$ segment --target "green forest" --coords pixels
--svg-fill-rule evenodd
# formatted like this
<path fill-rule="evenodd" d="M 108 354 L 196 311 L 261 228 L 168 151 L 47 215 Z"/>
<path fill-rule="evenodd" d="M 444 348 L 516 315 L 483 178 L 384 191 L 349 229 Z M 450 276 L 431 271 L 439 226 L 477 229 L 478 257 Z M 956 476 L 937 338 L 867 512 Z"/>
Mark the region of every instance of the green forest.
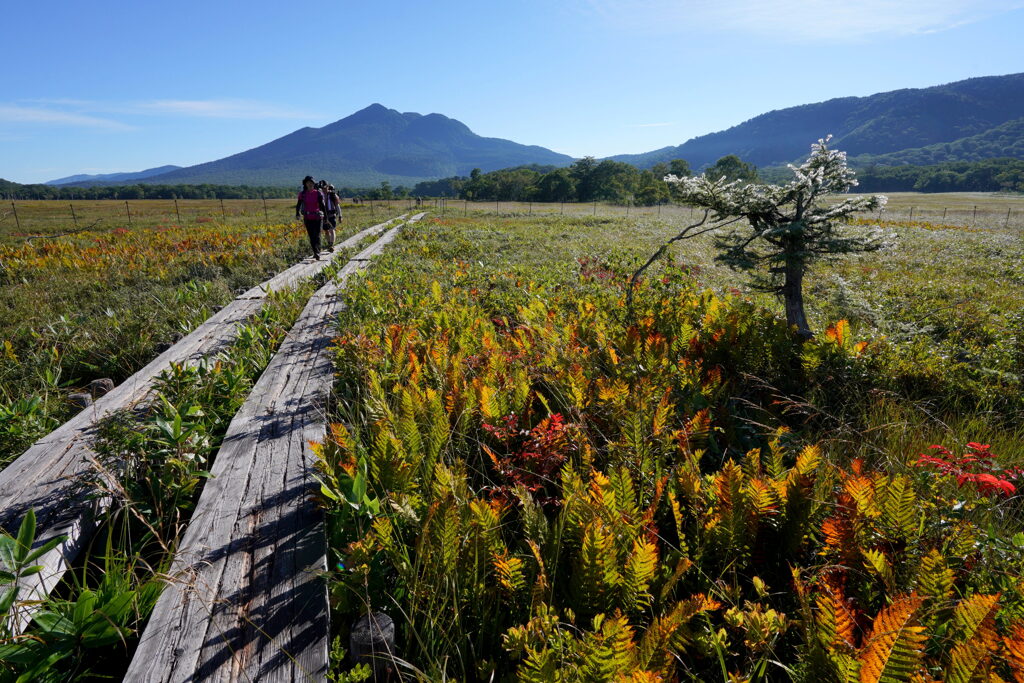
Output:
<path fill-rule="evenodd" d="M 604 201 L 650 205 L 672 201 L 670 186 L 662 180 L 666 174 L 691 175 L 689 164 L 681 159 L 656 164 L 649 170 L 640 170 L 628 163 L 587 157 L 566 168 L 520 167 L 484 173 L 475 170 L 469 177 L 454 177 L 416 184 L 412 192 L 419 196 L 446 196 L 474 200 L 530 200 L 544 202 L 575 202 Z M 1024 191 L 1024 159 L 998 158 L 972 162 L 957 161 L 923 166 L 885 166 L 873 164 L 856 169 L 859 184 L 856 190 L 867 192 L 906 192 Z M 707 176 L 782 184 L 792 178 L 791 170 L 783 167 L 756 168 L 733 155 L 727 155 L 703 172 Z"/>
<path fill-rule="evenodd" d="M 624 162 L 586 157 L 567 167 L 528 165 L 484 173 L 475 168 L 469 176 L 458 176 L 418 183 L 411 189 L 386 183 L 374 188 L 338 188 L 341 196 L 380 199 L 411 196 L 428 197 L 456 197 L 462 199 L 488 201 L 586 202 L 605 201 L 648 206 L 673 201 L 671 186 L 662 179 L 667 175 L 692 175 L 692 170 L 686 160 L 676 159 L 643 170 Z M 955 161 L 921 166 L 913 165 L 887 166 L 873 163 L 857 168 L 858 191 L 871 192 L 996 192 L 1001 191 L 1024 192 L 1024 159 L 1006 157 L 973 161 Z M 199 184 L 155 185 L 143 184 L 78 187 L 37 184 L 24 185 L 0 179 L 0 196 L 9 199 L 119 199 L 249 199 L 290 197 L 296 189 L 288 187 Z M 757 168 L 734 155 L 727 155 L 703 171 L 707 176 L 773 183 L 788 181 L 791 177 L 790 169 L 782 167 Z"/>

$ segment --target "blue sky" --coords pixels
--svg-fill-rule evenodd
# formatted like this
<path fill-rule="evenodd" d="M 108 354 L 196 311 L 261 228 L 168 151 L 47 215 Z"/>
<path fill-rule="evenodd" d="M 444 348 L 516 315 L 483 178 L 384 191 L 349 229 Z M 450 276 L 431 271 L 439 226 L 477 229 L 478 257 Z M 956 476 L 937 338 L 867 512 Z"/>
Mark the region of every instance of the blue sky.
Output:
<path fill-rule="evenodd" d="M 970 77 L 1024 72 L 1024 0 L 775 0 L 516 0 L 512 2 L 393 0 L 389 4 L 324 0 L 320 3 L 178 1 L 174 3 L 55 0 L 44 4 L 6 2 L 0 27 L 0 52 L 5 66 L 0 98 L 0 177 L 20 182 L 40 182 L 71 174 L 133 171 L 165 164 L 192 165 L 249 149 L 304 126 L 323 126 L 375 102 L 401 111 L 436 112 L 461 120 L 477 133 L 546 147 L 575 156 L 644 152 L 732 126 L 765 111 L 837 97 L 940 84 Z"/>

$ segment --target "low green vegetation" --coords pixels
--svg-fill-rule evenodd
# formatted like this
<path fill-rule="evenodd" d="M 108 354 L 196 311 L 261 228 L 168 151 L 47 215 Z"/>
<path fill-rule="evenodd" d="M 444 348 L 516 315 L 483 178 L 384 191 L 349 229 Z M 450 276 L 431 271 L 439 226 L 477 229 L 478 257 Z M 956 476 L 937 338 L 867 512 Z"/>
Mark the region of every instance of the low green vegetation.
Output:
<path fill-rule="evenodd" d="M 151 400 L 144 408 L 115 414 L 101 424 L 95 448 L 99 466 L 90 487 L 111 501 L 94 539 L 54 593 L 40 604 L 26 603 L 10 580 L 5 585 L 4 620 L 0 650 L 0 680 L 35 681 L 103 680 L 123 674 L 137 639 L 158 597 L 177 546 L 228 425 L 304 305 L 315 284 L 309 283 L 297 289 L 271 294 L 263 309 L 241 329 L 236 341 L 224 351 L 193 366 L 173 365 L 157 379 Z M 33 624 L 24 635 L 13 631 L 10 617 L 31 609 Z M 0 550 L 7 544 L 19 549 L 32 546 L 27 529 L 16 539 L 0 536 Z M 30 561 L 12 564 L 4 557 L 6 566 L 32 566 Z"/>
<path fill-rule="evenodd" d="M 680 242 L 642 276 L 631 313 L 624 304 L 630 275 L 682 225 L 600 218 L 477 216 L 429 220 L 395 244 L 362 280 L 349 287 L 336 346 L 339 410 L 319 454 L 333 565 L 331 593 L 342 643 L 347 626 L 368 609 L 389 613 L 398 627 L 396 669 L 419 680 L 723 680 L 1013 680 L 1024 667 L 1024 509 L 1024 407 L 1021 360 L 1022 246 L 1014 234 L 920 223 L 892 223 L 898 246 L 814 266 L 805 280 L 808 321 L 818 335 L 802 343 L 783 322 L 781 303 L 717 261 L 712 236 Z"/>
<path fill-rule="evenodd" d="M 236 339 L 226 349 L 193 365 L 174 364 L 158 377 L 147 403 L 115 414 L 100 423 L 94 449 L 98 457 L 94 477 L 86 485 L 108 503 L 94 538 L 54 592 L 40 603 L 27 600 L 16 587 L 16 579 L 38 571 L 32 566 L 40 551 L 29 552 L 34 534 L 34 515 L 30 513 L 17 536 L 0 535 L 0 557 L 11 573 L 0 574 L 0 681 L 92 681 L 123 677 L 135 646 L 165 582 L 168 570 L 228 426 L 311 296 L 352 252 L 344 253 L 320 275 L 293 289 L 270 293 L 260 311 L 239 329 Z M 25 633 L 19 633 L 12 618 L 31 610 L 32 624 Z"/>

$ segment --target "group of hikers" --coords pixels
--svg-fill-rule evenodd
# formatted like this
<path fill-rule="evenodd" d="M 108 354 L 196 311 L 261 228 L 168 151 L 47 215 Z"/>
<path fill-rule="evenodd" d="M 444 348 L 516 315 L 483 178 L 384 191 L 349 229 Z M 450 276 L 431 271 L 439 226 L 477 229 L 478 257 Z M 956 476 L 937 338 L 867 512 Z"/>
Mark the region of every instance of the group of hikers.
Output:
<path fill-rule="evenodd" d="M 317 183 L 310 175 L 303 179 L 303 189 L 299 192 L 295 210 L 295 219 L 302 217 L 308 235 L 314 258 L 319 260 L 321 251 L 327 253 L 333 249 L 336 227 L 341 215 L 340 198 L 334 187 L 325 180 L 321 180 Z M 321 231 L 326 239 L 326 249 L 321 250 Z"/>

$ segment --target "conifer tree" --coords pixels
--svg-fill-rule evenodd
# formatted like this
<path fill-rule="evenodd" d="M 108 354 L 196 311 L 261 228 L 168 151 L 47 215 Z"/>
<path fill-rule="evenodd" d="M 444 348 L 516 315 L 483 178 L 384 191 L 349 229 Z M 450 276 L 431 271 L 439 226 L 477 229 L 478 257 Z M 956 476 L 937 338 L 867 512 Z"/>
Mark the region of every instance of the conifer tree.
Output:
<path fill-rule="evenodd" d="M 845 153 L 828 148 L 830 136 L 813 144 L 810 157 L 800 166 L 789 165 L 796 177 L 786 185 L 766 185 L 722 178 L 666 176 L 665 180 L 678 188 L 680 202 L 706 209 L 702 220 L 686 228 L 662 248 L 634 275 L 634 279 L 673 242 L 714 231 L 716 245 L 720 251 L 716 259 L 735 269 L 750 272 L 756 289 L 781 295 L 784 302 L 787 322 L 803 340 L 812 337 L 804 309 L 803 280 L 809 266 L 816 261 L 853 253 L 879 250 L 891 244 L 891 237 L 878 227 L 860 228 L 848 224 L 846 220 L 856 212 L 874 210 L 886 204 L 885 196 L 850 197 L 829 205 L 824 201 L 826 196 L 843 193 L 857 185 L 854 172 L 847 166 Z"/>

